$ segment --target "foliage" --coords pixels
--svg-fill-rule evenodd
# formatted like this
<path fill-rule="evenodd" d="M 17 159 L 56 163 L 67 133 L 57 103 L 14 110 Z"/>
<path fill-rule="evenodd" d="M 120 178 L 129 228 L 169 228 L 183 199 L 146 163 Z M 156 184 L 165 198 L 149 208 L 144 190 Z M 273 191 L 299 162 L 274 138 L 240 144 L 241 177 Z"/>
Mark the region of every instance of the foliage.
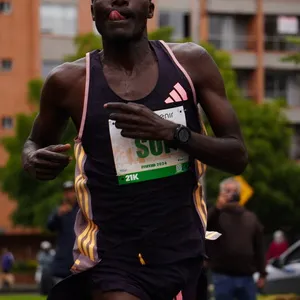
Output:
<path fill-rule="evenodd" d="M 299 51 L 295 51 L 295 53 L 290 54 L 282 58 L 282 61 L 285 62 L 291 62 L 297 64 L 299 64 L 300 62 L 300 37 L 290 36 L 292 37 L 287 37 L 287 42 L 288 42 L 297 46 L 298 50 Z"/>
<path fill-rule="evenodd" d="M 166 42 L 171 42 L 172 40 L 173 28 L 171 27 L 163 27 L 149 33 L 148 36 L 149 40 L 162 40 Z"/>
<path fill-rule="evenodd" d="M 289 151 L 291 140 L 292 130 L 287 125 L 287 121 L 281 113 L 281 109 L 283 105 L 282 101 L 276 101 L 260 105 L 256 105 L 253 101 L 242 99 L 237 84 L 235 72 L 231 68 L 230 58 L 228 54 L 217 50 L 211 45 L 203 45 L 212 56 L 219 67 L 225 83 L 228 98 L 230 99 L 239 119 L 249 156 L 249 164 L 243 176 L 254 189 L 255 193 L 247 205 L 251 209 L 256 212 L 263 223 L 267 232 L 272 231 L 280 227 L 290 230 L 295 230 L 300 229 L 299 217 L 300 213 L 299 195 L 300 189 L 293 184 L 293 176 L 300 176 L 300 169 L 295 162 L 289 160 Z M 209 167 L 206 176 L 206 190 L 210 205 L 214 202 L 217 196 L 220 180 L 231 175 L 219 171 Z M 208 133 L 212 134 L 211 128 Z"/>
<path fill-rule="evenodd" d="M 16 199 L 18 206 L 17 210 L 13 213 L 12 217 L 14 224 L 21 224 L 27 226 L 44 226 L 48 215 L 55 205 L 61 200 L 62 182 L 73 177 L 74 161 L 55 181 L 43 182 L 36 181 L 24 172 L 21 165 L 21 154 L 24 143 L 29 135 L 32 124 L 37 114 L 35 113 L 29 116 L 22 114 L 16 115 L 16 121 L 15 136 L 9 137 L 5 137 L 2 141 L 4 148 L 9 155 L 9 158 L 4 168 L 0 169 L 0 178 L 2 182 L 1 189 L 8 194 L 11 199 Z M 63 141 L 71 143 L 75 134 L 74 127 L 70 124 L 65 133 Z"/>
<path fill-rule="evenodd" d="M 238 114 L 249 155 L 249 164 L 243 175 L 245 178 L 254 189 L 255 193 L 247 206 L 256 212 L 263 223 L 267 232 L 272 231 L 278 227 L 283 227 L 288 230 L 292 229 L 296 230 L 300 228 L 299 216 L 300 212 L 299 197 L 299 188 L 294 183 L 293 179 L 300 175 L 300 168 L 293 162 L 288 159 L 288 155 L 290 143 L 291 131 L 281 113 L 280 106 L 272 103 L 268 103 L 258 106 L 251 102 L 243 101 L 232 102 L 235 110 Z M 210 202 L 214 202 L 218 192 L 218 183 L 220 179 L 231 175 L 223 173 L 209 167 L 206 178 L 207 186 L 207 190 Z"/>
<path fill-rule="evenodd" d="M 218 50 L 210 44 L 204 43 L 202 45 L 210 54 L 219 68 L 224 80 L 228 97 L 238 115 L 249 154 L 249 165 L 243 175 L 254 189 L 255 193 L 248 205 L 257 213 L 268 231 L 280 227 L 294 227 L 295 230 L 300 229 L 300 201 L 299 203 L 300 188 L 295 184 L 293 178 L 300 178 L 300 168 L 288 159 L 291 134 L 291 129 L 287 126 L 285 118 L 281 114 L 281 102 L 274 102 L 257 105 L 253 102 L 242 99 L 237 83 L 236 75 L 231 66 L 230 56 L 225 52 Z M 32 179 L 22 171 L 20 157 L 22 147 L 27 137 L 36 114 L 28 116 L 22 115 L 17 116 L 17 122 L 16 133 L 14 137 L 8 137 L 3 140 L 4 147 L 9 154 L 9 159 L 5 167 L 1 170 L 2 188 L 10 197 L 18 202 L 18 208 L 14 214 L 13 219 L 15 223 L 26 225 L 38 225 L 43 226 L 50 211 L 60 200 L 62 181 L 73 177 L 74 161 L 55 181 L 45 182 L 38 182 Z M 92 33 L 87 35 L 79 36 L 75 39 L 76 51 L 74 55 L 66 57 L 68 61 L 83 57 L 86 52 L 102 47 L 101 38 Z M 229 175 L 212 168 L 208 168 L 206 179 L 206 188 L 209 202 L 213 203 L 217 197 L 219 180 Z M 157 31 L 149 34 L 149 39 L 160 39 L 168 41 L 172 40 L 172 28 L 162 28 Z M 39 97 L 41 84 L 38 80 L 29 84 L 30 99 L 36 104 Z M 64 142 L 71 142 L 76 133 L 74 127 L 70 124 L 65 133 Z M 213 132 L 208 128 L 210 135 Z"/>
<path fill-rule="evenodd" d="M 102 40 L 100 36 L 95 34 L 93 32 L 91 33 L 85 34 L 77 36 L 76 36 L 74 40 L 75 48 L 76 49 L 74 54 L 68 55 L 64 58 L 66 62 L 71 62 L 84 57 L 86 53 L 95 49 L 102 49 Z"/>
<path fill-rule="evenodd" d="M 29 80 L 28 87 L 28 98 L 29 102 L 35 105 L 38 105 L 41 94 L 41 90 L 44 82 L 41 78 L 37 78 L 30 81 Z"/>
<path fill-rule="evenodd" d="M 26 261 L 16 261 L 13 266 L 13 273 L 32 273 L 36 271 L 38 265 L 37 261 L 33 260 L 28 260 Z"/>

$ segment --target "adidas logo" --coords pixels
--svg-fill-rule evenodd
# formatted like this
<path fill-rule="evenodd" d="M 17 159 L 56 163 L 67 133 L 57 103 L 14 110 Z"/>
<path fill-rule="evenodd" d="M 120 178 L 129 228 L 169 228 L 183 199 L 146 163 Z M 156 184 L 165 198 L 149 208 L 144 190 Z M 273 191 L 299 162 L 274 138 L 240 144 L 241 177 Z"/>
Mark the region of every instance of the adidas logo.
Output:
<path fill-rule="evenodd" d="M 173 90 L 169 93 L 169 97 L 164 101 L 166 104 L 170 104 L 170 103 L 186 101 L 188 100 L 188 98 L 187 94 L 185 90 L 180 84 L 181 83 L 176 83 L 178 84 L 174 85 Z"/>

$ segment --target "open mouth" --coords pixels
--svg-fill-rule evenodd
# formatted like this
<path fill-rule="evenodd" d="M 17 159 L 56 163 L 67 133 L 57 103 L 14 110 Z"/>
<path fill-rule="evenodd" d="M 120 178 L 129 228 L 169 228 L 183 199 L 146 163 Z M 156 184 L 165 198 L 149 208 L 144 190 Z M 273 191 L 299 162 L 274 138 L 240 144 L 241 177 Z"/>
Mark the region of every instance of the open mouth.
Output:
<path fill-rule="evenodd" d="M 109 15 L 109 20 L 112 21 L 123 21 L 128 19 L 128 17 L 122 14 L 116 10 L 113 10 Z"/>

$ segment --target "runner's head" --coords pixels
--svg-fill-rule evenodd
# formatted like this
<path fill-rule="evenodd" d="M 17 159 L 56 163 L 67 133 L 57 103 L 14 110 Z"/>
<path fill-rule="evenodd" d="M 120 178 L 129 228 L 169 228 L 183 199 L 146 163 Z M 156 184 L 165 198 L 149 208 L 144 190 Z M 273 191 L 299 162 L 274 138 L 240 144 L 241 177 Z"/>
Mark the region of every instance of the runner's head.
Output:
<path fill-rule="evenodd" d="M 141 38 L 146 31 L 147 23 L 147 19 L 153 18 L 154 10 L 154 5 L 152 0 L 92 0 L 92 15 L 98 31 L 102 36 L 104 40 L 108 40 L 116 42 L 127 42 Z"/>

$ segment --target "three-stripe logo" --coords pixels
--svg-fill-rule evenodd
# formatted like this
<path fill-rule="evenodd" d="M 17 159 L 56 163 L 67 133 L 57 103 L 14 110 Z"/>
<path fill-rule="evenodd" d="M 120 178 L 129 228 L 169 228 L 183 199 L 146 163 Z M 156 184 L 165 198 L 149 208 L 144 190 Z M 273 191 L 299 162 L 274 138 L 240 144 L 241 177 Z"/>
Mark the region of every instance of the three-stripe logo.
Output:
<path fill-rule="evenodd" d="M 165 101 L 166 104 L 170 104 L 170 103 L 186 101 L 188 100 L 188 98 L 187 94 L 185 90 L 181 85 L 182 84 L 178 83 L 174 85 L 173 89 L 169 94 L 169 96 Z"/>

